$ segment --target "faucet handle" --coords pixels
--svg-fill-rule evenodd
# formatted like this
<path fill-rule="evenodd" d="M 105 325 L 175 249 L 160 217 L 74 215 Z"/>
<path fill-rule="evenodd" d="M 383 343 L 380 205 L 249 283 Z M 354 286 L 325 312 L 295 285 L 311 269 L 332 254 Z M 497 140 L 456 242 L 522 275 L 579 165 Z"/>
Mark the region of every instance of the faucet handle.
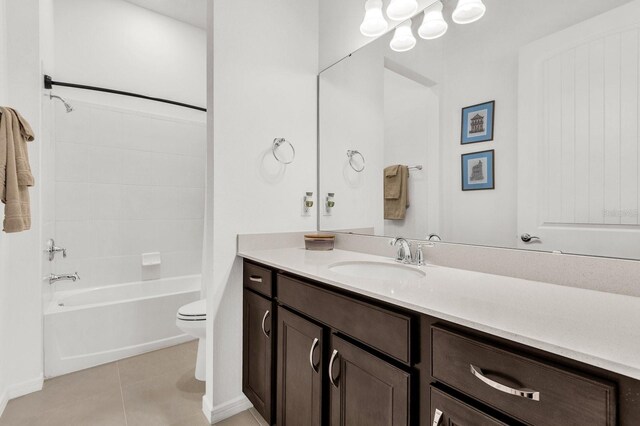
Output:
<path fill-rule="evenodd" d="M 423 248 L 423 244 L 418 244 L 417 247 L 415 255 L 415 262 L 418 266 L 422 266 L 425 264 L 424 259 L 424 254 L 422 248 Z"/>

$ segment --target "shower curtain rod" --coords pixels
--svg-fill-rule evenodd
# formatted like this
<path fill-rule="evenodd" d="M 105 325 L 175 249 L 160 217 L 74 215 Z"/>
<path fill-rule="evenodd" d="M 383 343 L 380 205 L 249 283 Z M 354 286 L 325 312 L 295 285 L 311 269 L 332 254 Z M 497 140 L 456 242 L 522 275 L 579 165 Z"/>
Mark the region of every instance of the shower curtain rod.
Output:
<path fill-rule="evenodd" d="M 133 97 L 170 104 L 174 105 L 206 112 L 206 108 L 170 100 L 143 95 L 130 92 L 123 91 L 93 86 L 70 83 L 55 81 L 49 75 L 44 75 L 44 89 L 52 89 L 53 85 L 89 90 L 108 93 Z"/>

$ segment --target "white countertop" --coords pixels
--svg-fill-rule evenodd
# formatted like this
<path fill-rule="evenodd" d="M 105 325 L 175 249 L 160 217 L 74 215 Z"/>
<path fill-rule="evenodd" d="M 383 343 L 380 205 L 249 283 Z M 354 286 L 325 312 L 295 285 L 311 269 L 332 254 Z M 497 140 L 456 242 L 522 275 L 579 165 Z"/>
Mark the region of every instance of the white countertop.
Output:
<path fill-rule="evenodd" d="M 338 274 L 327 268 L 334 263 L 348 261 L 375 261 L 396 264 L 392 259 L 363 253 L 338 250 L 324 252 L 307 251 L 302 248 L 284 248 L 280 249 L 240 251 L 239 256 L 273 267 L 412 310 L 592 365 L 640 380 L 640 298 L 463 270 L 437 266 L 414 267 L 426 271 L 426 277 L 402 282 L 361 279 Z"/>

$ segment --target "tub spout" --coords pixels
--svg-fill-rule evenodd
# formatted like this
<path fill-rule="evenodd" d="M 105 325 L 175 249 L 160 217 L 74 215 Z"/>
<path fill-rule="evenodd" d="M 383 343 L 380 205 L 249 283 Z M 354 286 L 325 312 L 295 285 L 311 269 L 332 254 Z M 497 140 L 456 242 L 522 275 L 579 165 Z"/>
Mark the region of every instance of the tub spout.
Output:
<path fill-rule="evenodd" d="M 78 280 L 80 280 L 80 278 L 77 272 L 73 273 L 75 274 L 64 274 L 62 275 L 50 274 L 49 279 L 49 284 L 52 284 L 58 281 L 65 280 L 71 280 L 74 282 Z"/>

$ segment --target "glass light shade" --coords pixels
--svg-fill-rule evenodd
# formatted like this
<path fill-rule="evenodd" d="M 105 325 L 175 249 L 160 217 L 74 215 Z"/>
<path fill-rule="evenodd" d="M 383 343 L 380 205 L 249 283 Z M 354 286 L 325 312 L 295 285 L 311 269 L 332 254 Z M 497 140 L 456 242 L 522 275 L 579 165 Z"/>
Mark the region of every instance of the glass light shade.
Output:
<path fill-rule="evenodd" d="M 443 11 L 443 5 L 440 0 L 425 10 L 423 23 L 418 30 L 419 36 L 424 39 L 429 40 L 438 38 L 444 35 L 448 29 L 448 25 L 443 16 L 442 9 Z"/>
<path fill-rule="evenodd" d="M 383 15 L 382 10 L 383 4 L 382 0 L 367 0 L 365 4 L 365 15 L 362 23 L 360 27 L 360 30 L 363 35 L 370 37 L 376 37 L 385 33 L 388 28 L 388 24 Z"/>
<path fill-rule="evenodd" d="M 387 15 L 390 19 L 400 21 L 407 19 L 412 17 L 418 9 L 418 4 L 416 0 L 392 0 L 386 10 Z"/>
<path fill-rule="evenodd" d="M 476 21 L 483 17 L 486 11 L 486 7 L 481 0 L 458 0 L 457 6 L 453 12 L 452 17 L 453 21 L 458 24 L 468 24 Z"/>
<path fill-rule="evenodd" d="M 390 48 L 397 52 L 404 52 L 412 49 L 416 44 L 416 39 L 412 32 L 412 24 L 411 20 L 408 20 L 399 25 L 396 29 L 393 37 L 390 43 Z"/>

